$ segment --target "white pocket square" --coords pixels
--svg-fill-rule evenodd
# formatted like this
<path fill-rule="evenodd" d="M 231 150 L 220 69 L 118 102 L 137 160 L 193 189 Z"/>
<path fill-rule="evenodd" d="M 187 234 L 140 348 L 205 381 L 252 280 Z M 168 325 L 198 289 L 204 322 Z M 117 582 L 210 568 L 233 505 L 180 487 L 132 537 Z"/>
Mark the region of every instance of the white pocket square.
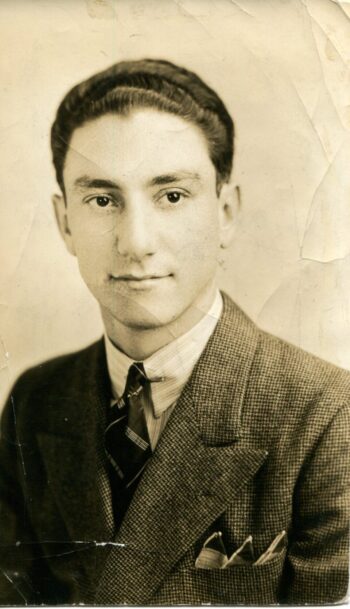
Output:
<path fill-rule="evenodd" d="M 227 556 L 226 552 L 225 547 L 222 540 L 222 533 L 219 531 L 213 533 L 205 542 L 201 551 L 196 560 L 195 565 L 196 568 L 205 569 L 221 569 L 227 561 Z"/>
<path fill-rule="evenodd" d="M 228 557 L 222 537 L 222 532 L 218 531 L 213 533 L 205 542 L 195 562 L 195 568 L 202 569 L 225 569 L 240 565 L 245 565 L 260 566 L 270 561 L 284 549 L 286 542 L 286 531 L 283 531 L 275 537 L 265 552 L 256 560 L 254 557 L 253 538 L 250 534 L 240 547 L 234 551 L 232 555 Z"/>

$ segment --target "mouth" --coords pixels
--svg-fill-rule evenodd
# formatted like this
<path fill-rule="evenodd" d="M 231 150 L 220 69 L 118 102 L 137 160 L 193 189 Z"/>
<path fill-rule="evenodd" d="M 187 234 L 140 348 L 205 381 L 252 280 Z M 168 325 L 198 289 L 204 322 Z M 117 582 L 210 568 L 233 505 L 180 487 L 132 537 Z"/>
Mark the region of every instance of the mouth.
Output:
<path fill-rule="evenodd" d="M 149 289 L 154 287 L 158 285 L 165 280 L 170 278 L 172 276 L 171 274 L 161 275 L 154 275 L 150 274 L 142 275 L 125 274 L 116 276 L 114 275 L 110 275 L 110 279 L 120 285 L 123 285 L 131 289 L 142 290 Z"/>

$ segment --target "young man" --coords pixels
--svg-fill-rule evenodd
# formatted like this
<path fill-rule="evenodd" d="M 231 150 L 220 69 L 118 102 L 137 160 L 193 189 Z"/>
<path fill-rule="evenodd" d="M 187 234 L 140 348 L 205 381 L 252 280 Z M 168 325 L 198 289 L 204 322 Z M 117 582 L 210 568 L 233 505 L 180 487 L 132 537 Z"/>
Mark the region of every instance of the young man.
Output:
<path fill-rule="evenodd" d="M 236 204 L 235 190 L 230 181 L 233 151 L 233 123 L 221 100 L 196 75 L 164 61 L 121 62 L 73 88 L 61 103 L 52 130 L 53 159 L 62 195 L 53 197 L 58 225 L 69 252 L 77 257 L 82 277 L 100 305 L 106 337 L 84 350 L 46 363 L 25 373 L 15 385 L 3 414 L 0 461 L 0 527 L 1 603 L 165 604 L 217 604 L 330 603 L 345 597 L 348 579 L 349 470 L 348 439 L 350 375 L 258 330 L 231 300 L 217 290 L 215 276 L 220 248 L 226 248 L 232 239 Z"/>

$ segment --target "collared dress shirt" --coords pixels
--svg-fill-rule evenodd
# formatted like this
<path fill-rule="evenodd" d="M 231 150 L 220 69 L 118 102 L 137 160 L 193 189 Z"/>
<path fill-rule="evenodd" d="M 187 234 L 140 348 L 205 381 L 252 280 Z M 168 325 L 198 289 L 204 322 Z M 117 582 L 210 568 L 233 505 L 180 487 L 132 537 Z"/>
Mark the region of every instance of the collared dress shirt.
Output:
<path fill-rule="evenodd" d="M 171 342 L 143 361 L 144 368 L 147 376 L 151 383 L 153 409 L 150 404 L 145 410 L 145 417 L 152 450 L 154 450 L 162 432 L 180 395 L 208 341 L 215 328 L 222 311 L 222 297 L 218 290 L 211 307 L 201 320 L 186 333 Z M 106 335 L 105 337 L 108 371 L 110 377 L 114 401 L 121 397 L 124 392 L 128 370 L 134 361 L 118 349 Z"/>

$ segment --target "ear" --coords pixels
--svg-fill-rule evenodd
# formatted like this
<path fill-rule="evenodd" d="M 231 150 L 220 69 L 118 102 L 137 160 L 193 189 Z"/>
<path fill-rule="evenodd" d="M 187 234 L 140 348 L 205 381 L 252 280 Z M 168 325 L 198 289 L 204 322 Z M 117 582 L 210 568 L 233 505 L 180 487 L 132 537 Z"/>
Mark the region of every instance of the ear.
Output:
<path fill-rule="evenodd" d="M 236 226 L 241 203 L 240 198 L 240 191 L 239 186 L 230 182 L 230 183 L 223 184 L 219 196 L 219 212 L 220 234 L 220 244 L 221 248 L 226 249 L 232 242 Z"/>
<path fill-rule="evenodd" d="M 67 205 L 65 200 L 63 196 L 55 194 L 52 198 L 57 224 L 61 235 L 65 243 L 68 250 L 72 255 L 76 255 L 72 235 L 69 226 L 67 211 Z"/>

